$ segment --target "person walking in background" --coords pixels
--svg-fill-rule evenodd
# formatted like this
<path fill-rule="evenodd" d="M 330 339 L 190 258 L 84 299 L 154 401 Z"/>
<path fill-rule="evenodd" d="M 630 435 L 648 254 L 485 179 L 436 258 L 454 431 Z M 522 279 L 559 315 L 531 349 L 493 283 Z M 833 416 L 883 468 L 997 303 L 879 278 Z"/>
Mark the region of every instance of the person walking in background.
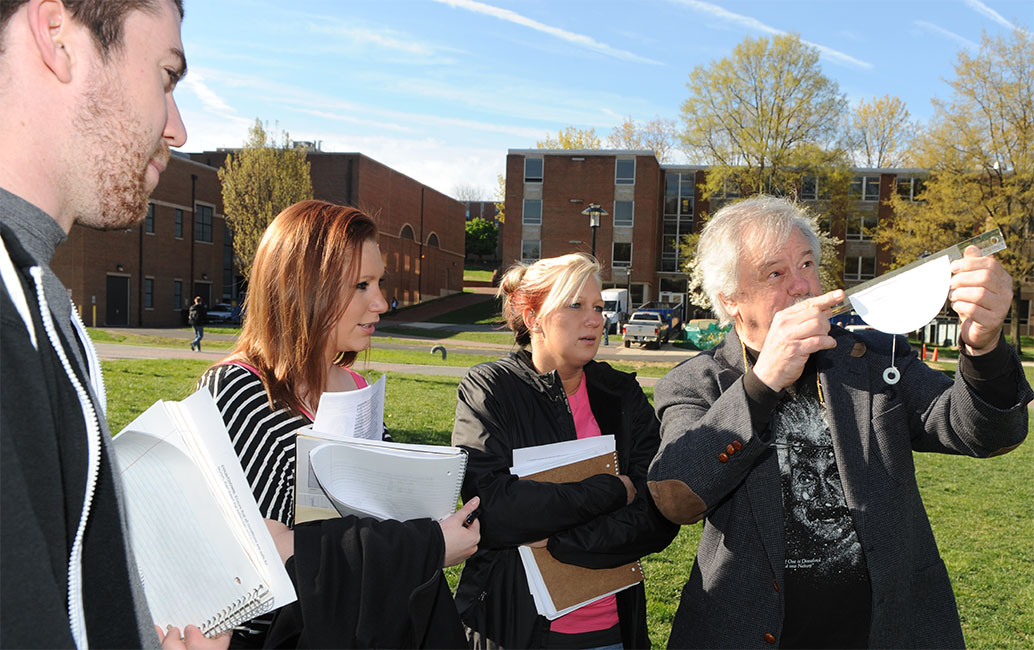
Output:
<path fill-rule="evenodd" d="M 391 313 L 392 315 L 396 314 L 398 306 L 398 302 L 397 297 L 393 296 L 391 302 Z"/>
<path fill-rule="evenodd" d="M 518 551 L 520 545 L 543 546 L 559 561 L 590 568 L 615 568 L 666 548 L 679 530 L 658 511 L 645 485 L 646 470 L 659 445 L 659 422 L 634 376 L 595 360 L 604 319 L 598 261 L 586 254 L 572 254 L 512 267 L 499 282 L 504 316 L 520 349 L 502 359 L 473 367 L 459 385 L 452 444 L 468 450 L 469 458 L 462 490 L 464 500 L 482 500 L 483 549 L 466 562 L 456 592 L 456 601 L 474 647 L 541 648 L 651 647 L 647 633 L 645 589 L 641 583 L 586 605 L 552 621 L 538 615 Z M 602 435 L 615 435 L 619 475 L 600 474 L 577 482 L 558 484 L 519 479 L 510 473 L 514 449 Z"/>
<path fill-rule="evenodd" d="M 191 350 L 201 351 L 201 343 L 204 333 L 204 326 L 206 322 L 207 315 L 207 311 L 200 296 L 196 296 L 193 303 L 189 308 L 187 318 L 188 324 L 192 326 L 194 331 L 195 337 L 191 343 Z"/>

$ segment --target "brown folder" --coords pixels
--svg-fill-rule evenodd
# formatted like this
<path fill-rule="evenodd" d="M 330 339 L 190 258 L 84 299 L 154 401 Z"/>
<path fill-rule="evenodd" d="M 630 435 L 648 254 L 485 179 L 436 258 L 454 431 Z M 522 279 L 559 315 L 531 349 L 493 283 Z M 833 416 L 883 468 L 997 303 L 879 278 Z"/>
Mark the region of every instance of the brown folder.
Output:
<path fill-rule="evenodd" d="M 531 548 L 534 559 L 556 610 L 559 611 L 594 600 L 601 596 L 626 588 L 643 581 L 642 566 L 636 561 L 612 569 L 590 569 L 560 562 L 552 556 L 546 548 Z M 618 469 L 616 453 L 607 453 L 598 456 L 522 477 L 522 479 L 556 483 L 575 482 L 601 473 L 617 475 Z"/>

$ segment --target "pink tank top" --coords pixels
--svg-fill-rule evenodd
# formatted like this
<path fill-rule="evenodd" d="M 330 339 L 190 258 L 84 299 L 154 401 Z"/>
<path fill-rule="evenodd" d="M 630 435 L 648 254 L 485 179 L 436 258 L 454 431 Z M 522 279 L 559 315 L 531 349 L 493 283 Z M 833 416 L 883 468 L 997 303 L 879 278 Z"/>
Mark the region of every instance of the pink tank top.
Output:
<path fill-rule="evenodd" d="M 566 634 L 575 634 L 608 629 L 619 623 L 616 595 L 610 595 L 580 608 L 566 615 L 552 621 L 550 627 L 551 631 Z M 601 435 L 601 430 L 592 413 L 587 392 L 585 377 L 583 373 L 579 387 L 574 395 L 568 397 L 575 425 L 577 439 Z"/>

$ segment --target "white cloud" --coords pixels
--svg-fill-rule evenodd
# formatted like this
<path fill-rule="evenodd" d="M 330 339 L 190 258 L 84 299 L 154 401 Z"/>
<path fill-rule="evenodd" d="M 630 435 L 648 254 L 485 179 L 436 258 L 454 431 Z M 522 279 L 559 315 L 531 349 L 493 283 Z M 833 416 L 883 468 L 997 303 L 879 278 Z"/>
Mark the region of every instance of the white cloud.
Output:
<path fill-rule="evenodd" d="M 978 44 L 969 39 L 948 30 L 937 25 L 921 20 L 917 20 L 913 23 L 922 29 L 947 38 L 955 42 L 962 47 L 974 50 L 978 49 Z"/>
<path fill-rule="evenodd" d="M 729 11 L 719 6 L 699 0 L 668 0 L 674 3 L 683 5 L 722 20 L 736 24 L 749 30 L 775 35 L 789 35 L 787 31 L 772 27 L 752 17 Z M 802 43 L 816 48 L 826 58 L 834 62 L 864 69 L 873 69 L 873 64 L 856 58 L 827 46 L 801 39 Z"/>
<path fill-rule="evenodd" d="M 558 27 L 550 26 L 507 9 L 497 7 L 473 0 L 434 0 L 449 6 L 478 13 L 523 26 L 614 58 L 627 61 L 655 65 L 663 65 L 661 62 L 638 55 L 634 53 L 619 49 L 598 41 L 589 36 L 568 31 Z"/>
<path fill-rule="evenodd" d="M 316 34 L 332 36 L 336 39 L 331 46 L 324 42 L 319 46 L 322 51 L 353 51 L 357 49 L 372 49 L 385 50 L 393 54 L 390 61 L 419 65 L 438 65 L 456 63 L 451 55 L 463 51 L 452 47 L 438 45 L 418 40 L 409 34 L 392 29 L 367 25 L 346 24 L 332 19 L 322 19 L 318 22 L 310 22 L 307 26 L 310 31 Z"/>
<path fill-rule="evenodd" d="M 965 4 L 975 11 L 1004 27 L 1011 30 L 1019 28 L 1023 31 L 1027 31 L 1015 25 L 1006 19 L 994 10 L 979 0 L 964 0 Z"/>

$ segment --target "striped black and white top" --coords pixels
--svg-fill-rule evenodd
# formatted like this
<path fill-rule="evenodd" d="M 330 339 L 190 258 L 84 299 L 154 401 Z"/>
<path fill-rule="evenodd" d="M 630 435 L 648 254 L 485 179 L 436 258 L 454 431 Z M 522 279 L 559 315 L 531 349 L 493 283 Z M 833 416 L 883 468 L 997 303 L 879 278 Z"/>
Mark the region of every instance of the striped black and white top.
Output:
<path fill-rule="evenodd" d="M 301 428 L 313 424 L 307 417 L 291 415 L 285 408 L 270 409 L 268 396 L 259 377 L 246 368 L 235 364 L 224 364 L 210 368 L 201 378 L 198 384 L 211 392 L 221 413 L 232 442 L 262 515 L 266 518 L 278 521 L 290 527 L 294 525 L 295 443 L 296 435 Z"/>

